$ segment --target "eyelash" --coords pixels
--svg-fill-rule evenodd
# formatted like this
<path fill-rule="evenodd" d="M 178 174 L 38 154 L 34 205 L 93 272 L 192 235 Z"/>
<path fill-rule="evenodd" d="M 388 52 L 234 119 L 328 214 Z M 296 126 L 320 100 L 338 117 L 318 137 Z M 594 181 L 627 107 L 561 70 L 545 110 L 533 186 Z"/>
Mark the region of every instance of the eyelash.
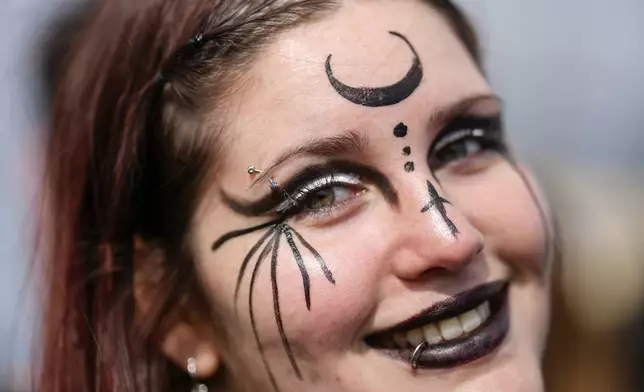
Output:
<path fill-rule="evenodd" d="M 334 209 L 338 208 L 352 200 L 337 202 L 330 206 L 317 209 L 311 209 L 307 208 L 307 202 L 311 200 L 314 195 L 326 190 L 333 190 L 339 188 L 343 188 L 353 192 L 353 197 L 357 197 L 364 190 L 364 186 L 359 176 L 354 174 L 339 172 L 334 172 L 316 178 L 303 184 L 290 193 L 284 191 L 285 200 L 276 208 L 277 213 L 283 216 L 302 218 L 311 217 L 315 219 L 323 219 L 332 215 Z"/>
<path fill-rule="evenodd" d="M 485 123 L 472 127 L 456 129 L 447 132 L 435 142 L 428 156 L 428 162 L 431 169 L 436 170 L 454 162 L 467 159 L 487 151 L 494 151 L 504 154 L 508 151 L 504 142 L 502 133 L 499 127 L 494 125 L 494 121 L 482 119 L 478 121 Z M 469 141 L 474 141 L 480 144 L 480 149 L 473 154 L 468 154 L 466 145 L 465 152 L 466 156 L 453 159 L 441 160 L 438 156 L 441 152 L 445 152 L 447 148 L 462 145 Z"/>

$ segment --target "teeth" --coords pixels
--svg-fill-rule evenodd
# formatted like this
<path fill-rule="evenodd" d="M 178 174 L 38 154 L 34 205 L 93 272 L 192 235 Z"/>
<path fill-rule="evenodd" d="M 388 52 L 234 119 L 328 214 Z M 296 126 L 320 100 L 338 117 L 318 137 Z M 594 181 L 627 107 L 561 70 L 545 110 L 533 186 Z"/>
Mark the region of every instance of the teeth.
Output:
<path fill-rule="evenodd" d="M 432 345 L 437 344 L 445 340 L 451 340 L 473 331 L 480 327 L 491 315 L 489 302 L 486 301 L 475 309 L 471 310 L 452 318 L 435 323 L 430 324 L 410 331 L 395 333 L 392 341 L 387 344 L 387 348 L 415 348 L 424 341 Z"/>
<path fill-rule="evenodd" d="M 440 332 L 444 339 L 449 340 L 457 338 L 463 334 L 463 329 L 460 322 L 457 317 L 456 317 L 445 320 L 443 320 L 438 323 Z"/>
<path fill-rule="evenodd" d="M 429 325 L 422 328 L 424 337 L 426 341 L 430 344 L 436 344 L 442 341 L 442 337 L 439 330 L 436 325 L 436 324 L 433 323 Z"/>
<path fill-rule="evenodd" d="M 465 333 L 469 333 L 477 328 L 482 324 L 482 320 L 480 316 L 475 309 L 474 309 L 462 314 L 462 315 L 457 316 L 462 326 L 462 328 Z"/>
<path fill-rule="evenodd" d="M 490 305 L 488 301 L 486 301 L 478 307 L 477 306 L 476 310 L 479 314 L 481 318 L 482 322 L 485 322 L 489 317 L 491 313 L 490 310 Z"/>
<path fill-rule="evenodd" d="M 406 334 L 402 333 L 395 333 L 393 337 L 394 341 L 399 348 L 407 348 L 409 345 L 408 340 L 407 342 Z"/>
<path fill-rule="evenodd" d="M 409 331 L 407 334 L 407 339 L 412 346 L 415 347 L 422 343 L 424 341 L 424 337 L 423 333 L 421 329 L 416 329 Z"/>

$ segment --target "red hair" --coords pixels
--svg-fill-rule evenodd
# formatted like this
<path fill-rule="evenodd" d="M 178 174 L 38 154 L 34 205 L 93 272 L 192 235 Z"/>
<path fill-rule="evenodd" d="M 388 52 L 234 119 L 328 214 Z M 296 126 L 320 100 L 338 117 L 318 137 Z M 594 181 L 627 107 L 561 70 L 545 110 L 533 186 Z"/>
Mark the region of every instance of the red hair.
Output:
<path fill-rule="evenodd" d="M 187 299 L 205 315 L 211 309 L 202 290 L 185 239 L 206 176 L 217 162 L 217 133 L 201 125 L 233 82 L 235 72 L 249 64 L 257 50 L 282 31 L 312 19 L 337 6 L 333 0 L 184 0 L 110 0 L 91 8 L 57 68 L 52 98 L 51 127 L 47 148 L 45 202 L 48 219 L 41 225 L 45 243 L 44 272 L 46 277 L 41 366 L 37 390 L 50 392 L 85 391 L 162 391 L 189 390 L 190 382 L 184 372 L 174 367 L 157 349 L 155 342 Z M 134 238 L 140 238 L 159 255 L 149 262 L 159 263 L 154 306 L 146 312 L 144 325 L 134 297 Z M 474 58 L 479 60 L 476 38 L 465 17 L 449 1 L 429 1 L 445 15 Z M 194 51 L 176 55 L 198 33 L 214 34 L 215 38 Z"/>

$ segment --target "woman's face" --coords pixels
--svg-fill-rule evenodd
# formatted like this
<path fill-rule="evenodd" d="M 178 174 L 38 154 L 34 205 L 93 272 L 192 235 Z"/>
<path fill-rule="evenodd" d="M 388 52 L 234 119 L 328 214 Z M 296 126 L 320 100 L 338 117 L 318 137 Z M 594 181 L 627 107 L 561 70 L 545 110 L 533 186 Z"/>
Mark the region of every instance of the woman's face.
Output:
<path fill-rule="evenodd" d="M 218 115 L 224 116 L 223 155 L 214 181 L 194 220 L 193 242 L 202 277 L 229 335 L 222 356 L 240 384 L 284 391 L 541 391 L 539 360 L 547 327 L 547 257 L 549 240 L 538 202 L 521 170 L 509 160 L 500 126 L 501 106 L 465 48 L 440 14 L 422 2 L 411 1 L 349 2 L 326 19 L 287 32 L 265 48 Z M 249 165 L 263 172 L 248 173 Z M 259 227 L 244 234 L 235 231 Z"/>

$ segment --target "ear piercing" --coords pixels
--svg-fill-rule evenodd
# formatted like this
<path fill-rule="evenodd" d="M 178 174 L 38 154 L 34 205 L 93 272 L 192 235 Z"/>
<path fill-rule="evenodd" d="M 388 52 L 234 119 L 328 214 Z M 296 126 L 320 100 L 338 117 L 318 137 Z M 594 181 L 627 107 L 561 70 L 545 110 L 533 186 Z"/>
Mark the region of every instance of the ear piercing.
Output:
<path fill-rule="evenodd" d="M 187 370 L 190 376 L 193 380 L 193 386 L 190 392 L 208 392 L 208 388 L 206 385 L 199 382 L 195 380 L 196 378 L 197 367 L 197 362 L 195 358 L 189 358 L 187 364 Z"/>

